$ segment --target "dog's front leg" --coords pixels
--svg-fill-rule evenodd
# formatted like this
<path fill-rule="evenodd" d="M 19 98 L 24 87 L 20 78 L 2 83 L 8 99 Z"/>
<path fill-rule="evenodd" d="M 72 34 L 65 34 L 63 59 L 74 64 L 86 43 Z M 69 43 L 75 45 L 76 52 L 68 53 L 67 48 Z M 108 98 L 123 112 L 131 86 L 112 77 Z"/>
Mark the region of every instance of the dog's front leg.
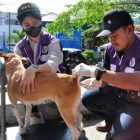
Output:
<path fill-rule="evenodd" d="M 25 120 L 25 124 L 24 126 L 26 129 L 29 124 L 31 112 L 32 106 L 30 105 L 26 105 L 26 109 Z"/>
<path fill-rule="evenodd" d="M 17 104 L 13 104 L 13 110 L 14 112 L 19 125 L 19 133 L 21 134 L 25 134 L 26 132 L 25 127 L 24 129 L 24 124 L 22 120 L 18 109 Z"/>

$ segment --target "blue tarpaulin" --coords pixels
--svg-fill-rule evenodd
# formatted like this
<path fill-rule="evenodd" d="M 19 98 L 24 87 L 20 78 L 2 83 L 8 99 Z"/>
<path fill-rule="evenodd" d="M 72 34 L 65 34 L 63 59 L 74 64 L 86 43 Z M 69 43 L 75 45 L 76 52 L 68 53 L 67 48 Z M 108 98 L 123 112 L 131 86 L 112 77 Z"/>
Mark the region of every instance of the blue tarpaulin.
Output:
<path fill-rule="evenodd" d="M 63 49 L 65 48 L 69 48 L 80 49 L 81 51 L 82 42 L 82 38 L 81 31 L 75 30 L 73 32 L 73 36 L 72 37 L 68 37 L 66 34 L 62 33 L 57 33 L 55 36 L 59 39 Z"/>

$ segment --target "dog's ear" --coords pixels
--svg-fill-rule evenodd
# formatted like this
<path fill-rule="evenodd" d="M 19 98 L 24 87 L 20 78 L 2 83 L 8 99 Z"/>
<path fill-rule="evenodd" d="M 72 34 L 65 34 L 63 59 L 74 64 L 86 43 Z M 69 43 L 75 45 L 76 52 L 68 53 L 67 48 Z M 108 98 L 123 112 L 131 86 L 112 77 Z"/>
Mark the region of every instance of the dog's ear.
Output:
<path fill-rule="evenodd" d="M 0 52 L 0 58 L 1 56 L 1 55 L 4 53 Z"/>
<path fill-rule="evenodd" d="M 1 52 L 0 53 L 0 57 L 4 57 L 2 56 L 7 55 L 5 53 Z"/>
<path fill-rule="evenodd" d="M 25 64 L 29 62 L 28 58 L 24 57 L 22 57 L 20 58 L 23 64 Z"/>
<path fill-rule="evenodd" d="M 9 56 L 5 53 L 0 52 L 0 57 L 3 57 L 6 62 L 9 58 Z"/>

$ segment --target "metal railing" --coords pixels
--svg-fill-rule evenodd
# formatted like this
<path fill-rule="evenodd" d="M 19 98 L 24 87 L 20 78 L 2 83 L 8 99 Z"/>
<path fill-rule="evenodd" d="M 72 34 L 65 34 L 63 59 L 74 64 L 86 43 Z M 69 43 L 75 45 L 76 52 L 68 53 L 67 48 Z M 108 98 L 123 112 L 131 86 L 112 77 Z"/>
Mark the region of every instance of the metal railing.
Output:
<path fill-rule="evenodd" d="M 5 98 L 5 91 L 6 91 L 5 87 L 6 83 L 5 72 L 5 63 L 4 59 L 0 57 L 0 81 L 1 89 L 0 87 L 1 97 L 1 136 L 0 140 L 6 140 L 6 113 Z"/>

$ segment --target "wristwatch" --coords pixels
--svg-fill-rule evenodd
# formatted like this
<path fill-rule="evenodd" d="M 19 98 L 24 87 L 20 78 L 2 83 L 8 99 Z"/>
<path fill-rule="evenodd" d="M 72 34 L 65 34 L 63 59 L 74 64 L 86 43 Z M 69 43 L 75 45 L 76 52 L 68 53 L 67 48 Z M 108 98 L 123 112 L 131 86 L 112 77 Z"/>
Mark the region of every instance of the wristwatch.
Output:
<path fill-rule="evenodd" d="M 100 65 L 98 65 L 96 69 L 97 71 L 96 80 L 99 81 L 100 81 L 100 80 L 102 76 L 106 71 L 106 69 Z"/>
<path fill-rule="evenodd" d="M 32 64 L 31 67 L 35 68 L 36 69 L 36 73 L 37 71 L 38 73 L 39 65 Z"/>

